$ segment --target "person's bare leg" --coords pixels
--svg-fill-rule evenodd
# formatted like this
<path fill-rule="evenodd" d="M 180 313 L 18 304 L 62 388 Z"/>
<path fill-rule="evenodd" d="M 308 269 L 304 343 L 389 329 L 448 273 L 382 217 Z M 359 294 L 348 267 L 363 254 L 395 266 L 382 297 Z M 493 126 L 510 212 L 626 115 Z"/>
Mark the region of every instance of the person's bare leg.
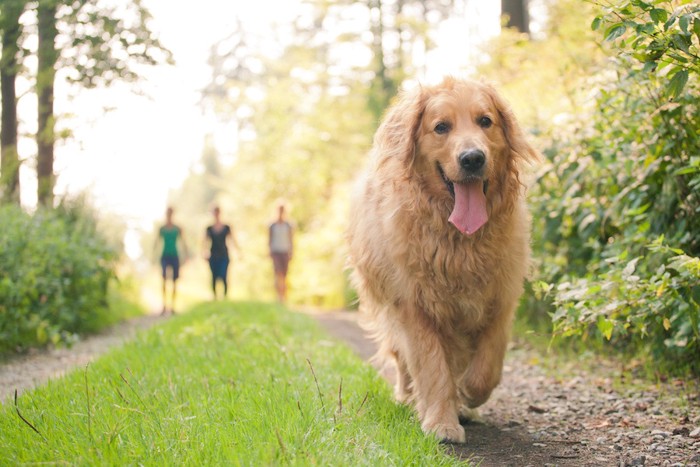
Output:
<path fill-rule="evenodd" d="M 176 293 L 176 285 L 177 281 L 173 279 L 172 292 L 171 311 L 174 315 L 175 314 L 175 310 L 174 309 L 175 305 Z"/>
<path fill-rule="evenodd" d="M 279 272 L 275 272 L 275 288 L 278 301 L 283 302 L 282 278 L 281 274 Z"/>
<path fill-rule="evenodd" d="M 279 273 L 278 272 L 275 276 L 275 285 L 277 297 L 278 301 L 282 301 L 281 281 Z"/>
<path fill-rule="evenodd" d="M 281 292 L 282 302 L 286 302 L 287 294 L 287 289 L 286 276 L 285 274 L 281 274 Z"/>
<path fill-rule="evenodd" d="M 162 283 L 162 309 L 161 314 L 165 314 L 166 312 L 166 278 L 163 278 Z"/>

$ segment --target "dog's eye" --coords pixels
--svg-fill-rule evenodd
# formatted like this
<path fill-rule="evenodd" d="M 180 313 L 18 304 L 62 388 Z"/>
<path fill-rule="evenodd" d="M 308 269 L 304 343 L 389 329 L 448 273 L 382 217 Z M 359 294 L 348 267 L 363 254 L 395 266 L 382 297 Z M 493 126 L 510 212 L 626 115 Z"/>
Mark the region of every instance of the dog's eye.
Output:
<path fill-rule="evenodd" d="M 434 129 L 435 133 L 440 134 L 444 134 L 450 131 L 451 128 L 449 124 L 445 122 L 439 122 L 435 127 Z"/>
<path fill-rule="evenodd" d="M 493 123 L 493 121 L 487 116 L 482 116 L 477 121 L 479 126 L 485 129 L 491 127 Z"/>

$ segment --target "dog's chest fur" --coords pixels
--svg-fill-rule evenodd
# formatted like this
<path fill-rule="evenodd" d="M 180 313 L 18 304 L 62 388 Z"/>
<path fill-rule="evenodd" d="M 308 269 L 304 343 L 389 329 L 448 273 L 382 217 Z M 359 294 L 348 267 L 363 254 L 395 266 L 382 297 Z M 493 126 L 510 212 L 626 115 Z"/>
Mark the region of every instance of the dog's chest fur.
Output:
<path fill-rule="evenodd" d="M 506 225 L 512 225 L 517 212 L 508 213 L 507 218 L 493 219 L 482 231 L 471 237 L 467 237 L 460 233 L 444 219 L 444 214 L 433 211 L 428 217 L 422 216 L 416 217 L 417 211 L 407 211 L 394 217 L 391 222 L 412 225 L 410 229 L 389 228 L 397 237 L 392 241 L 406 246 L 394 250 L 396 264 L 404 264 L 405 268 L 397 270 L 396 283 L 387 288 L 401 294 L 400 301 L 412 303 L 447 322 L 470 322 L 469 327 L 478 328 L 488 319 L 490 306 L 498 299 L 499 285 L 496 279 L 506 274 L 522 274 L 517 267 L 509 272 L 507 268 L 514 267 L 508 255 L 522 256 L 528 245 L 517 244 L 527 240 L 513 237 Z"/>

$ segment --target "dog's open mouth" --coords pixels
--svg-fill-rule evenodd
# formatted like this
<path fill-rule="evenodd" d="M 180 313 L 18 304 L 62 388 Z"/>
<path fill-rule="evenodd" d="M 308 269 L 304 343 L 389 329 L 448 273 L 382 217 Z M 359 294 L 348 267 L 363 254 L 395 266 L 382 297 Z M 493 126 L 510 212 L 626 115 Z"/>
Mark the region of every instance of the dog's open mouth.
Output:
<path fill-rule="evenodd" d="M 486 207 L 486 199 L 485 195 L 488 187 L 488 182 L 480 178 L 476 177 L 468 178 L 459 182 L 453 182 L 446 175 L 438 162 L 437 168 L 448 190 L 455 201 L 454 207 L 448 220 L 463 233 L 471 235 L 480 229 L 488 221 L 488 215 Z"/>
<path fill-rule="evenodd" d="M 454 183 L 445 175 L 444 171 L 439 163 L 437 163 L 437 169 L 442 178 L 442 179 L 451 195 L 454 200 L 454 196 L 455 198 Z M 488 189 L 489 184 L 489 180 L 483 180 L 483 192 L 485 196 Z M 466 181 L 462 183 L 467 183 Z M 474 180 L 476 181 L 476 177 Z"/>
<path fill-rule="evenodd" d="M 454 183 L 448 179 L 444 172 L 444 171 L 439 163 L 437 163 L 437 167 L 438 171 L 442 178 L 442 179 L 451 195 L 454 200 L 455 193 L 454 188 Z"/>

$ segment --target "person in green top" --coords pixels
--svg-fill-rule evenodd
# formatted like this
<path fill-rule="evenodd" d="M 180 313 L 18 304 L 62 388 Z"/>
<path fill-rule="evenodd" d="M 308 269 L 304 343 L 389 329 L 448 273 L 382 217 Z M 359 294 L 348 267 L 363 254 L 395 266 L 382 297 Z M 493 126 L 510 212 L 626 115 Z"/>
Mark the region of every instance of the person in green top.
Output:
<path fill-rule="evenodd" d="M 168 207 L 166 211 L 166 221 L 164 225 L 160 227 L 158 236 L 156 240 L 155 249 L 161 241 L 162 243 L 161 262 L 163 283 L 162 281 L 162 297 L 163 305 L 162 314 L 167 313 L 166 298 L 166 287 L 168 276 L 172 280 L 171 303 L 170 312 L 175 313 L 176 284 L 179 277 L 180 259 L 178 244 L 179 242 L 184 253 L 183 260 L 188 256 L 187 248 L 183 237 L 181 228 L 173 223 L 173 207 Z M 170 275 L 167 274 L 170 270 Z"/>

